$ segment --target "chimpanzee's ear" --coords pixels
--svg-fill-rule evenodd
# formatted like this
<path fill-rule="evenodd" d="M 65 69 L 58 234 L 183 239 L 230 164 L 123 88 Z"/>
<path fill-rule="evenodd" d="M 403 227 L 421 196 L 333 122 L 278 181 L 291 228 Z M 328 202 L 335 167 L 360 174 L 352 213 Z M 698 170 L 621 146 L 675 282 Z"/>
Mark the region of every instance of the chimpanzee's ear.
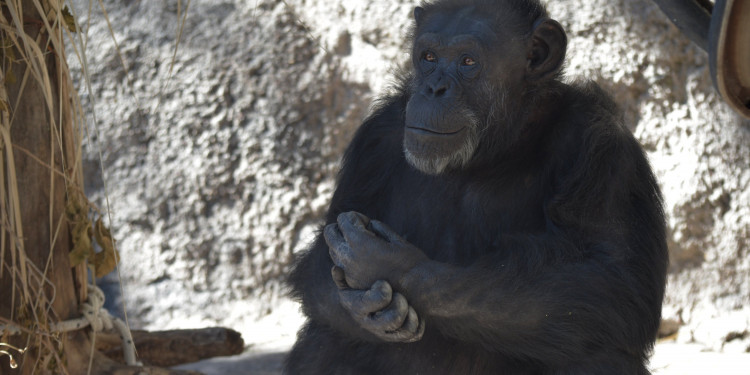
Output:
<path fill-rule="evenodd" d="M 547 18 L 543 18 L 538 20 L 534 23 L 530 45 L 527 52 L 527 78 L 534 81 L 541 80 L 552 77 L 560 71 L 563 65 L 565 57 L 567 44 L 567 36 L 561 25 L 557 21 Z"/>
<path fill-rule="evenodd" d="M 418 26 L 420 24 L 422 17 L 424 13 L 424 9 L 422 7 L 416 6 L 413 12 L 413 16 Z"/>

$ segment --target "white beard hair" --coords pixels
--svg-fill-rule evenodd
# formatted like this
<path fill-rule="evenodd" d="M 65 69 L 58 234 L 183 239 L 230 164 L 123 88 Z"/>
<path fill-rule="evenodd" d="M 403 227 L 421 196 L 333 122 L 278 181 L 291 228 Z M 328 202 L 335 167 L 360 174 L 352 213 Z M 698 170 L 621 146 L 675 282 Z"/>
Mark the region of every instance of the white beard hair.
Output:
<path fill-rule="evenodd" d="M 414 155 L 404 146 L 404 152 L 406 160 L 411 166 L 424 173 L 430 175 L 437 175 L 442 173 L 449 168 L 451 169 L 464 167 L 472 158 L 478 145 L 479 139 L 477 128 L 479 124 L 478 118 L 466 108 L 462 116 L 467 119 L 468 124 L 467 126 L 469 134 L 461 147 L 450 155 L 442 157 L 432 157 L 428 159 L 421 158 Z"/>

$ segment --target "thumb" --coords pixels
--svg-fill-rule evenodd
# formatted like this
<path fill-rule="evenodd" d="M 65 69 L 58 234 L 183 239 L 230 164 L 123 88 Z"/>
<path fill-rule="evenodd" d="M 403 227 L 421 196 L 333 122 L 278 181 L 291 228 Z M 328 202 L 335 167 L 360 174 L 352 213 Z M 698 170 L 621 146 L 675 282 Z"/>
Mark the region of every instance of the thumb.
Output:
<path fill-rule="evenodd" d="M 378 236 L 389 242 L 394 243 L 402 243 L 406 242 L 401 236 L 384 223 L 375 219 L 370 221 L 369 229 Z"/>

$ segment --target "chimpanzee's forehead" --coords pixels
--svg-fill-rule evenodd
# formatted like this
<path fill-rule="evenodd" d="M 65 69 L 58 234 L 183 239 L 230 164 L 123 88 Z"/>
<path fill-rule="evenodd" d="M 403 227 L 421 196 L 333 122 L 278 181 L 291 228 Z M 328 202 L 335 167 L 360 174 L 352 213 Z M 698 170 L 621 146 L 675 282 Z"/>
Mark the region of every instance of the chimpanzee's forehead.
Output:
<path fill-rule="evenodd" d="M 491 43 L 498 37 L 490 15 L 485 15 L 478 12 L 476 8 L 472 7 L 466 7 L 454 12 L 440 12 L 427 16 L 423 25 L 419 25 L 417 36 L 425 34 L 431 34 L 438 37 L 446 43 L 455 38 L 463 36 L 468 37 L 470 36 L 480 41 Z"/>

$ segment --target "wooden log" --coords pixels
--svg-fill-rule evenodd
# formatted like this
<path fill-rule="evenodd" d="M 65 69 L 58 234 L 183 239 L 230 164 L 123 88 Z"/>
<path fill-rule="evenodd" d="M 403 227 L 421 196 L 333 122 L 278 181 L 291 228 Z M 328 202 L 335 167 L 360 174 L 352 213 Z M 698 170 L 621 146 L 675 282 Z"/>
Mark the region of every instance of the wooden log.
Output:
<path fill-rule="evenodd" d="M 176 330 L 150 332 L 134 330 L 132 333 L 139 360 L 146 365 L 169 367 L 213 357 L 235 355 L 240 354 L 244 348 L 244 341 L 239 332 L 227 328 L 215 327 L 213 328 Z M 96 339 L 96 348 L 110 358 L 119 362 L 124 362 L 119 335 L 115 333 L 98 333 Z"/>

